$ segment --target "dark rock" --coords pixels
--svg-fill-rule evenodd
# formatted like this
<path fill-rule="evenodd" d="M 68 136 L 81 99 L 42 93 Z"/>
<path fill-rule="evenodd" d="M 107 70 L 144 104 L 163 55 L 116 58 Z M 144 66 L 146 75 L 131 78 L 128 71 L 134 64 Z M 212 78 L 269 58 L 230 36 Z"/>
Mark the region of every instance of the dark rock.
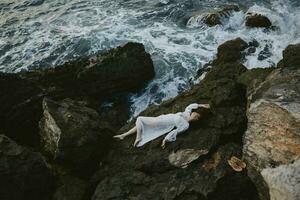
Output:
<path fill-rule="evenodd" d="M 112 98 L 105 102 L 103 102 L 100 108 L 99 113 L 100 116 L 102 121 L 110 122 L 109 123 L 110 125 L 114 131 L 116 131 L 120 129 L 123 124 L 125 124 L 130 117 L 129 115 L 130 111 L 130 106 L 128 102 L 128 96 L 122 95 L 120 96 L 116 96 Z"/>
<path fill-rule="evenodd" d="M 127 43 L 125 46 L 110 50 L 106 53 L 69 62 L 55 68 L 27 73 L 23 74 L 23 76 L 46 88 L 54 88 L 59 95 L 68 97 L 75 96 L 95 96 L 99 98 L 119 92 L 132 91 L 139 88 L 154 76 L 154 67 L 150 56 L 145 50 L 142 44 L 134 43 Z"/>
<path fill-rule="evenodd" d="M 299 55 L 300 49 L 300 44 L 296 44 L 294 45 L 289 45 L 283 52 L 283 63 L 285 67 L 296 68 L 300 68 L 300 53 Z"/>
<path fill-rule="evenodd" d="M 251 41 L 247 44 L 251 47 L 259 47 L 259 42 L 258 41 L 254 39 L 254 40 Z"/>
<path fill-rule="evenodd" d="M 193 23 L 193 21 L 199 21 L 200 18 L 200 21 L 211 27 L 214 26 L 223 24 L 222 23 L 222 19 L 225 19 L 230 17 L 233 12 L 237 12 L 239 11 L 239 7 L 235 5 L 228 5 L 226 6 L 217 10 L 213 11 L 207 13 L 195 14 L 189 19 L 189 23 Z"/>
<path fill-rule="evenodd" d="M 0 135 L 0 199 L 7 200 L 15 200 L 26 199 L 35 200 L 46 199 L 44 200 L 50 199 L 53 193 L 54 187 L 54 178 L 44 159 L 40 153 L 33 152 L 28 149 L 18 145 L 13 141 L 4 135 Z"/>
<path fill-rule="evenodd" d="M 40 142 L 38 131 L 38 123 L 42 115 L 42 108 L 41 104 L 44 94 L 43 90 L 36 85 L 27 80 L 21 79 L 18 75 L 14 74 L 10 74 L 0 73 L 0 129 L 2 129 L 5 134 L 20 144 L 25 145 L 29 145 L 34 147 L 38 147 Z"/>
<path fill-rule="evenodd" d="M 246 26 L 254 28 L 254 27 L 257 28 L 268 28 L 272 26 L 272 24 L 270 20 L 265 16 L 260 14 L 252 13 L 247 13 L 246 20 Z"/>
<path fill-rule="evenodd" d="M 271 55 L 272 57 L 272 52 L 271 54 L 270 50 L 272 47 L 272 45 L 271 44 L 267 44 L 261 52 L 259 52 L 258 59 L 259 60 L 261 61 L 266 59 L 270 57 Z"/>
<path fill-rule="evenodd" d="M 54 194 L 52 200 L 83 200 L 85 196 L 84 197 L 86 189 L 87 185 L 86 182 L 74 177 L 68 175 L 64 175 L 62 176 L 61 177 L 60 184 L 58 188 Z"/>
<path fill-rule="evenodd" d="M 105 123 L 101 121 L 97 112 L 80 104 L 80 102 L 75 102 L 71 100 L 65 100 L 61 102 L 56 102 L 48 99 L 44 99 L 43 104 L 44 115 L 40 123 L 41 132 L 40 132 L 44 149 L 56 163 L 64 166 L 72 172 L 81 175 L 90 175 L 99 165 L 101 160 L 107 153 L 109 151 L 112 140 L 112 132 Z"/>
<path fill-rule="evenodd" d="M 246 88 L 238 82 L 238 78 L 248 69 L 232 58 L 229 63 L 224 58 L 219 64 L 214 63 L 212 68 L 200 84 L 196 85 L 189 91 L 185 92 L 174 98 L 157 105 L 150 107 L 139 115 L 144 116 L 157 116 L 161 114 L 181 112 L 188 105 L 193 102 L 204 103 L 210 103 L 212 107 L 211 113 L 206 115 L 198 122 L 192 124 L 188 131 L 179 135 L 175 143 L 168 143 L 165 150 L 160 149 L 161 140 L 157 139 L 152 141 L 140 148 L 133 148 L 132 144 L 134 139 L 130 137 L 113 144 L 111 152 L 105 159 L 102 167 L 97 174 L 98 185 L 92 199 L 161 199 L 212 199 L 224 196 L 221 192 L 227 189 L 231 192 L 225 198 L 240 199 L 246 195 L 247 199 L 256 199 L 255 189 L 245 172 L 238 177 L 226 162 L 232 155 L 241 156 L 241 150 L 242 136 L 246 128 Z M 189 148 L 194 152 L 204 152 L 188 160 L 189 164 L 185 169 L 172 166 L 168 158 L 176 152 L 181 152 Z M 244 49 L 241 40 L 237 38 L 238 47 L 234 48 L 235 54 L 238 49 Z M 123 127 L 120 131 L 126 131 L 134 125 L 132 123 Z M 225 55 L 225 49 L 220 48 Z M 231 47 L 226 49 L 231 52 Z M 230 186 L 228 180 L 232 181 Z"/>
<path fill-rule="evenodd" d="M 240 38 L 237 38 L 233 40 L 230 40 L 222 44 L 218 47 L 217 59 L 215 60 L 213 64 L 217 64 L 223 62 L 235 62 L 240 60 L 244 58 L 243 57 L 242 51 L 246 49 L 248 46 L 248 44 Z"/>
<path fill-rule="evenodd" d="M 266 77 L 275 69 L 273 68 L 253 68 L 255 69 L 248 70 L 244 73 L 238 78 L 238 82 L 245 86 L 246 89 L 247 87 L 247 95 L 248 99 L 252 99 L 251 94 L 253 94 L 257 88 L 259 88 L 261 83 L 265 81 Z M 248 103 L 250 103 L 249 101 Z"/>
<path fill-rule="evenodd" d="M 279 177 L 285 177 L 289 176 L 294 177 L 299 180 L 300 177 L 296 170 L 291 170 L 289 164 L 298 159 L 300 155 L 300 138 L 299 134 L 300 126 L 300 87 L 300 69 L 298 64 L 299 52 L 290 50 L 298 46 L 290 46 L 283 52 L 283 66 L 275 69 L 254 89 L 248 92 L 248 100 L 249 106 L 247 111 L 248 121 L 248 127 L 243 140 L 244 143 L 243 152 L 244 157 L 248 163 L 248 174 L 255 184 L 262 200 L 269 199 L 282 199 L 284 193 L 285 199 L 297 199 L 296 196 L 299 195 L 299 181 L 287 180 L 282 178 L 282 182 L 275 178 L 273 172 L 278 172 Z M 283 185 L 289 185 L 288 191 L 285 190 Z"/>
<path fill-rule="evenodd" d="M 122 96 L 126 96 L 126 92 L 133 91 L 143 86 L 154 74 L 154 69 L 150 55 L 146 53 L 142 44 L 134 43 L 129 43 L 124 46 L 109 51 L 89 58 L 82 58 L 65 64 L 52 69 L 40 70 L 15 74 L 8 74 L 0 73 L 0 129 L 3 129 L 6 134 L 20 144 L 30 146 L 39 149 L 40 139 L 39 134 L 38 123 L 42 116 L 42 101 L 45 96 L 50 97 L 55 100 L 60 100 L 66 98 L 73 98 L 77 100 L 86 101 L 88 106 L 99 110 L 102 101 L 118 93 L 122 93 Z M 115 118 L 112 125 L 119 128 L 121 123 L 127 120 L 129 115 L 129 110 L 126 109 L 128 102 L 127 98 L 122 98 L 122 102 L 118 99 L 111 109 L 106 110 L 107 114 L 103 116 L 107 121 Z M 122 113 L 122 115 L 116 115 L 116 111 Z"/>

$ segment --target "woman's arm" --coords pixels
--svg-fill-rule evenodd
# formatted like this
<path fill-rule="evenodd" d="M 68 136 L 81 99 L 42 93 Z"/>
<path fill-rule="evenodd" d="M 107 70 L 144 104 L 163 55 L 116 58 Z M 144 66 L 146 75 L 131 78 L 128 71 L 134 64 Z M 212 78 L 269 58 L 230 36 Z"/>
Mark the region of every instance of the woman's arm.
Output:
<path fill-rule="evenodd" d="M 171 142 L 175 141 L 178 134 L 185 131 L 189 128 L 189 123 L 184 119 L 180 117 L 180 118 L 176 125 L 176 129 L 173 130 L 167 134 L 163 140 L 161 145 L 163 149 L 164 148 L 165 148 L 166 141 L 167 142 Z"/>
<path fill-rule="evenodd" d="M 190 105 L 186 107 L 185 112 L 191 113 L 193 111 L 191 110 L 198 109 L 199 107 L 208 108 L 209 110 L 210 106 L 209 104 L 203 104 L 194 103 L 190 104 Z"/>

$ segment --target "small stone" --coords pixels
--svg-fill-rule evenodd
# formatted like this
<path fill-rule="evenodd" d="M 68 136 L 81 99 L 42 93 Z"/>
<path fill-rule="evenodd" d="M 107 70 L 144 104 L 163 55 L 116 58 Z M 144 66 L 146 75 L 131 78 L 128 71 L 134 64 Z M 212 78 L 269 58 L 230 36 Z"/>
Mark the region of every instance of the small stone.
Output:
<path fill-rule="evenodd" d="M 169 160 L 170 164 L 176 167 L 182 168 L 186 168 L 188 165 L 190 163 L 199 158 L 200 156 L 205 155 L 208 153 L 208 150 L 204 150 L 186 149 L 182 149 L 175 152 L 172 152 L 169 156 Z"/>

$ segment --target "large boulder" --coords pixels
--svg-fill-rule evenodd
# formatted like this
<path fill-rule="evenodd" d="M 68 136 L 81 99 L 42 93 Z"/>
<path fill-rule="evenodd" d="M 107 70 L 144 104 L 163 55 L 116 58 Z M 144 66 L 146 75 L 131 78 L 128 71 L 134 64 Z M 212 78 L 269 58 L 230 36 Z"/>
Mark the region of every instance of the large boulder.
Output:
<path fill-rule="evenodd" d="M 265 16 L 261 14 L 253 13 L 247 13 L 246 20 L 245 24 L 246 24 L 247 27 L 256 28 L 270 28 L 272 26 L 272 22 Z"/>
<path fill-rule="evenodd" d="M 32 151 L 17 144 L 13 141 L 4 135 L 0 135 L 0 199 L 7 200 L 26 200 L 28 199 L 33 200 L 50 199 L 52 195 L 54 188 L 54 178 L 45 160 L 40 153 L 32 152 Z"/>
<path fill-rule="evenodd" d="M 56 100 L 60 100 L 66 98 L 70 98 L 87 101 L 89 107 L 98 109 L 103 101 L 113 95 L 120 93 L 124 96 L 130 91 L 136 90 L 141 87 L 154 76 L 154 70 L 152 61 L 150 55 L 146 53 L 142 44 L 134 43 L 129 43 L 124 46 L 113 49 L 107 52 L 86 58 L 81 58 L 50 69 L 39 70 L 28 72 L 23 72 L 16 74 L 10 74 L 0 73 L 0 130 L 16 141 L 20 144 L 30 146 L 39 149 L 40 140 L 38 132 L 38 123 L 42 116 L 42 101 L 45 96 Z M 103 112 L 103 119 L 110 120 L 119 117 L 114 122 L 114 126 L 118 127 L 120 123 L 125 121 L 129 118 L 128 101 L 127 97 L 122 97 L 117 100 L 113 106 Z M 123 113 L 120 118 L 116 112 Z"/>
<path fill-rule="evenodd" d="M 299 51 L 294 51 L 300 45 L 291 45 L 284 51 L 283 58 L 279 65 L 280 67 L 272 71 L 266 78 L 256 89 L 251 91 L 248 95 L 249 106 L 247 111 L 248 121 L 248 128 L 245 134 L 244 143 L 243 154 L 248 163 L 249 175 L 255 183 L 259 191 L 261 200 L 270 199 L 281 199 L 282 195 L 277 188 L 283 185 L 290 185 L 290 188 L 282 188 L 281 192 L 287 192 L 284 199 L 293 200 L 299 194 L 294 191 L 299 191 L 298 184 L 299 186 L 300 174 L 295 170 L 289 170 L 292 162 L 299 158 L 300 154 L 300 136 L 299 132 L 300 128 L 300 76 Z M 283 168 L 286 168 L 286 174 L 283 173 L 279 176 L 294 176 L 298 183 L 293 182 L 294 179 L 284 180 L 284 183 L 279 183 L 275 176 L 278 171 L 284 172 Z M 273 176 L 271 173 L 271 168 L 275 168 Z"/>
<path fill-rule="evenodd" d="M 58 66 L 52 69 L 40 70 L 22 74 L 22 76 L 35 82 L 39 85 L 54 90 L 61 95 L 70 97 L 73 96 L 96 96 L 100 98 L 118 92 L 131 91 L 139 88 L 154 76 L 154 69 L 150 54 L 146 53 L 143 44 L 129 42 L 124 46 L 113 49 L 101 54 L 68 62 L 60 66 Z"/>
<path fill-rule="evenodd" d="M 43 149 L 49 156 L 52 159 L 58 164 L 63 166 L 72 173 L 85 176 L 86 175 L 90 175 L 99 165 L 101 160 L 107 153 L 109 151 L 112 140 L 112 132 L 104 122 L 100 120 L 98 113 L 94 110 L 86 107 L 77 102 L 67 99 L 60 102 L 56 102 L 49 99 L 44 99 L 43 104 L 43 117 L 40 122 L 40 132 Z"/>
<path fill-rule="evenodd" d="M 44 95 L 44 91 L 38 86 L 34 84 L 27 80 L 22 79 L 16 74 L 10 74 L 0 73 L 0 130 L 2 129 L 5 134 L 14 140 L 19 144 L 25 145 L 29 145 L 35 147 L 39 147 L 38 122 L 42 116 L 42 110 L 41 103 Z"/>
<path fill-rule="evenodd" d="M 242 51 L 246 49 L 248 46 L 248 45 L 245 41 L 240 38 L 238 38 L 231 40 L 227 41 L 219 46 L 218 48 L 217 55 L 217 59 L 212 62 L 215 64 L 215 65 L 223 62 L 223 63 L 227 63 L 240 61 L 243 59 L 243 55 Z"/>
<path fill-rule="evenodd" d="M 222 19 L 225 19 L 230 17 L 233 12 L 235 12 L 239 11 L 239 7 L 235 5 L 228 5 L 218 9 L 209 12 L 203 13 L 194 13 L 192 17 L 187 21 L 188 25 L 192 25 L 196 23 L 196 24 L 203 23 L 211 27 L 214 26 L 218 25 L 222 25 Z"/>
<path fill-rule="evenodd" d="M 224 62 L 214 65 L 200 84 L 196 85 L 189 91 L 183 93 L 173 99 L 166 101 L 159 105 L 152 106 L 141 113 L 141 116 L 154 116 L 181 111 L 188 105 L 195 102 L 202 103 L 210 103 L 212 107 L 212 112 L 203 117 L 200 121 L 195 123 L 185 132 L 177 136 L 176 142 L 168 143 L 165 150 L 160 149 L 161 138 L 152 141 L 140 148 L 132 148 L 133 139 L 129 137 L 113 145 L 112 150 L 103 163 L 105 163 L 94 178 L 94 183 L 99 182 L 92 199 L 170 199 L 222 199 L 224 191 L 228 191 L 224 199 L 256 199 L 256 192 L 254 186 L 248 178 L 246 173 L 238 173 L 233 171 L 227 163 L 231 156 L 241 157 L 242 136 L 246 128 L 247 123 L 246 114 L 246 90 L 237 80 L 247 69 L 236 60 L 232 59 L 231 62 Z M 134 125 L 133 121 L 122 128 L 120 132 L 126 131 Z"/>

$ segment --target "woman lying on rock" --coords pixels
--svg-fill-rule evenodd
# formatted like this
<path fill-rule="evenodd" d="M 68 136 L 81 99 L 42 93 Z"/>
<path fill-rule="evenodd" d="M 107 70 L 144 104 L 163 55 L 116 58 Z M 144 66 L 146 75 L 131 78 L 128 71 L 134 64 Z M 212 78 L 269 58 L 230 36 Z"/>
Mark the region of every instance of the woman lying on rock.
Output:
<path fill-rule="evenodd" d="M 139 116 L 136 121 L 136 126 L 127 132 L 123 134 L 114 136 L 114 137 L 122 140 L 127 136 L 136 133 L 136 138 L 134 143 L 134 147 L 139 147 L 157 138 L 162 135 L 167 134 L 163 140 L 161 145 L 164 149 L 167 141 L 170 142 L 175 141 L 177 134 L 183 132 L 189 128 L 189 123 L 195 121 L 199 120 L 202 112 L 198 113 L 192 111 L 201 108 L 205 110 L 211 109 L 209 104 L 201 104 L 193 103 L 186 107 L 185 111 L 176 113 L 166 114 L 155 117 L 147 117 Z"/>

